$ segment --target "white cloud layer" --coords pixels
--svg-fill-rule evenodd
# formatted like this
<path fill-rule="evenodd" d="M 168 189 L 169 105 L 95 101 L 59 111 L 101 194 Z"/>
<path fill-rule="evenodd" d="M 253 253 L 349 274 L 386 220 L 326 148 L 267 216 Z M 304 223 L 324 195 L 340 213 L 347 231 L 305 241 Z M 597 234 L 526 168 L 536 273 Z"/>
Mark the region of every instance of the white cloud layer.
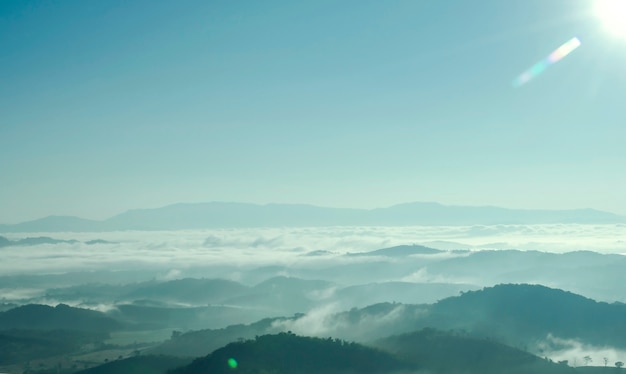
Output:
<path fill-rule="evenodd" d="M 8 239 L 17 239 L 29 236 L 51 236 L 58 239 L 75 239 L 82 242 L 95 239 L 102 239 L 116 243 L 88 245 L 81 243 L 0 248 L 3 259 L 0 263 L 0 273 L 5 275 L 78 270 L 128 270 L 138 268 L 166 269 L 162 278 L 170 279 L 182 274 L 186 268 L 205 265 L 210 266 L 229 265 L 246 266 L 322 264 L 340 261 L 372 261 L 367 258 L 347 258 L 338 256 L 350 252 L 363 252 L 401 244 L 426 243 L 436 247 L 440 244 L 445 249 L 453 248 L 478 250 L 483 248 L 536 250 L 558 252 L 581 250 L 591 250 L 603 253 L 626 253 L 626 225 L 558 225 L 441 226 L 389 227 L 270 228 L 266 229 L 235 229 L 145 232 L 136 231 L 99 233 L 7 234 Z M 326 251 L 317 256 L 303 256 L 311 251 Z M 414 277 L 418 280 L 425 274 L 415 273 Z"/>
<path fill-rule="evenodd" d="M 548 336 L 547 341 L 551 346 L 555 344 L 561 347 L 559 350 L 547 351 L 542 354 L 556 362 L 567 360 L 569 365 L 574 367 L 583 366 L 604 366 L 613 367 L 617 361 L 626 362 L 626 351 L 613 348 L 614 347 L 601 347 L 589 345 L 576 340 L 568 339 L 563 339 L 552 336 Z M 592 359 L 586 363 L 585 357 Z"/>

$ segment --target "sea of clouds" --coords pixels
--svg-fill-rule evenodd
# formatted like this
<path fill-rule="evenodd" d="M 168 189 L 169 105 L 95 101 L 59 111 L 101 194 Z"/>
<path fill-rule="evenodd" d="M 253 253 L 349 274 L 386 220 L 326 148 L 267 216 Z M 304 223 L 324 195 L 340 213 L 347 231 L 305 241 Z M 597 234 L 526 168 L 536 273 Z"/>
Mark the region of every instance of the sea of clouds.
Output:
<path fill-rule="evenodd" d="M 556 224 L 550 225 L 443 226 L 381 227 L 327 227 L 235 229 L 177 231 L 131 231 L 88 233 L 39 233 L 33 234 L 13 233 L 3 235 L 12 240 L 28 237 L 45 236 L 67 240 L 74 239 L 80 242 L 23 246 L 11 246 L 0 249 L 3 259 L 0 263 L 0 273 L 4 275 L 49 273 L 73 271 L 152 269 L 169 269 L 162 276 L 166 278 L 176 278 L 186 268 L 203 265 L 215 267 L 235 264 L 241 268 L 277 265 L 319 266 L 329 261 L 371 261 L 366 257 L 345 257 L 346 253 L 364 252 L 397 245 L 420 244 L 445 250 L 458 249 L 475 250 L 488 249 L 506 249 L 535 250 L 559 253 L 583 250 L 619 254 L 626 254 L 626 224 L 599 225 L 580 225 Z M 86 245 L 85 240 L 103 239 L 112 243 Z M 316 252 L 315 256 L 307 255 Z"/>

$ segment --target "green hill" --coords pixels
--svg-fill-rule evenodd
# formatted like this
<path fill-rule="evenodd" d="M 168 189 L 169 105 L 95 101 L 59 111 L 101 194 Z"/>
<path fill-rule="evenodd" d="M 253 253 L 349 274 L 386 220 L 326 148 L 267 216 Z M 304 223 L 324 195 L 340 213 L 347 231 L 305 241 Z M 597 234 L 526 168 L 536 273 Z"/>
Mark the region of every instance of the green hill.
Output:
<path fill-rule="evenodd" d="M 264 335 L 273 332 L 272 325 L 275 321 L 282 319 L 273 318 L 269 318 L 247 325 L 241 324 L 233 325 L 220 329 L 207 329 L 187 332 L 174 336 L 169 340 L 147 351 L 152 354 L 169 354 L 182 357 L 194 357 L 203 356 L 231 342 L 247 339 L 251 339 L 259 335 Z"/>
<path fill-rule="evenodd" d="M 412 255 L 428 255 L 442 253 L 443 251 L 419 245 L 412 244 L 414 245 L 402 245 L 386 248 L 381 249 L 368 252 L 351 253 L 347 256 L 376 256 L 399 257 L 404 257 Z"/>
<path fill-rule="evenodd" d="M 478 374 L 521 373 L 531 374 L 536 373 L 574 373 L 573 369 L 564 365 L 559 365 L 526 352 L 490 340 L 474 338 L 457 334 L 430 329 L 425 329 L 417 332 L 389 337 L 376 342 L 375 345 L 403 359 L 416 364 L 428 370 L 429 373 L 474 373 Z"/>
<path fill-rule="evenodd" d="M 530 344 L 539 339 L 543 339 L 549 334 L 568 339 L 578 339 L 590 344 L 602 346 L 607 345 L 621 348 L 626 347 L 626 305 L 621 303 L 610 304 L 596 301 L 565 291 L 538 285 L 516 285 L 508 284 L 467 292 L 460 296 L 445 299 L 432 306 L 428 322 L 432 326 L 450 329 L 465 329 L 479 335 L 492 337 L 509 344 Z"/>
<path fill-rule="evenodd" d="M 109 332 L 117 330 L 121 328 L 120 323 L 101 312 L 73 307 L 63 304 L 52 307 L 47 305 L 29 304 L 5 311 L 0 313 L 0 330 L 7 329 L 66 330 L 73 330 L 99 332 Z"/>
<path fill-rule="evenodd" d="M 184 374 L 207 373 L 217 374 L 233 372 L 234 367 L 238 373 L 263 373 L 290 374 L 299 373 L 303 374 L 336 373 L 387 373 L 416 368 L 416 365 L 410 365 L 395 358 L 387 353 L 358 344 L 338 340 L 296 336 L 289 333 L 282 333 L 275 335 L 267 335 L 251 340 L 229 344 L 207 356 L 195 360 L 188 366 L 171 371 L 170 374 Z"/>
<path fill-rule="evenodd" d="M 431 305 L 417 305 L 394 303 L 381 303 L 325 316 L 319 323 L 333 336 L 351 341 L 368 342 L 387 336 L 429 328 L 463 331 L 474 337 L 487 338 L 518 348 L 534 352 L 563 349 L 547 337 L 551 335 L 564 339 L 575 339 L 587 344 L 620 348 L 626 347 L 626 305 L 621 303 L 602 303 L 569 292 L 536 285 L 512 285 L 508 284 L 465 293 L 460 296 L 448 298 Z M 300 330 L 308 316 L 300 313 L 292 317 L 268 319 L 247 325 L 236 325 L 221 329 L 187 332 L 156 347 L 153 353 L 181 355 L 196 355 L 205 354 L 231 341 L 290 330 L 306 334 L 306 329 Z"/>

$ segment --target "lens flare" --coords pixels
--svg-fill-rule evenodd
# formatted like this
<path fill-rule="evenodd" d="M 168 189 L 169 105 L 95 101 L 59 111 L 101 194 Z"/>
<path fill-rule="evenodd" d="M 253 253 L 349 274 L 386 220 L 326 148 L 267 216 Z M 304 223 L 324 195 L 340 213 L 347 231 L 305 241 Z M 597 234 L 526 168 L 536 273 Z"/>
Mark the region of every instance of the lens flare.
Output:
<path fill-rule="evenodd" d="M 545 71 L 550 66 L 563 59 L 581 45 L 581 42 L 576 36 L 562 45 L 541 61 L 537 63 L 530 68 L 513 81 L 513 87 L 519 87 L 527 83 Z"/>

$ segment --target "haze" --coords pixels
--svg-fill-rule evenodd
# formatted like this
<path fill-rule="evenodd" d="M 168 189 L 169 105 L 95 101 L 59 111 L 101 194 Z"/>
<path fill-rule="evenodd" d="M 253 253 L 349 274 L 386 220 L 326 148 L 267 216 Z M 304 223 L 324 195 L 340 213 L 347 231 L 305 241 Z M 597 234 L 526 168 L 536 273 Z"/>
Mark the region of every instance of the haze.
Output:
<path fill-rule="evenodd" d="M 322 373 L 613 374 L 621 371 L 626 359 L 626 172 L 626 105 L 626 39 L 614 19 L 626 19 L 625 0 L 341 0 L 286 1 L 120 0 L 92 1 L 0 0 L 0 374 L 75 374 Z"/>
<path fill-rule="evenodd" d="M 0 7 L 0 155 L 1 164 L 0 223 L 14 223 L 55 214 L 102 219 L 132 208 L 153 208 L 179 202 L 232 201 L 263 203 L 305 203 L 335 207 L 375 208 L 410 201 L 432 201 L 462 205 L 494 205 L 512 208 L 592 208 L 626 214 L 623 140 L 625 136 L 623 94 L 626 89 L 624 63 L 626 48 L 607 35 L 594 17 L 590 0 L 460 2 L 368 1 L 263 2 L 189 1 L 183 3 L 115 0 L 100 3 L 3 1 Z M 521 89 L 512 89 L 510 82 L 524 70 L 575 35 L 584 43 L 579 49 Z"/>

